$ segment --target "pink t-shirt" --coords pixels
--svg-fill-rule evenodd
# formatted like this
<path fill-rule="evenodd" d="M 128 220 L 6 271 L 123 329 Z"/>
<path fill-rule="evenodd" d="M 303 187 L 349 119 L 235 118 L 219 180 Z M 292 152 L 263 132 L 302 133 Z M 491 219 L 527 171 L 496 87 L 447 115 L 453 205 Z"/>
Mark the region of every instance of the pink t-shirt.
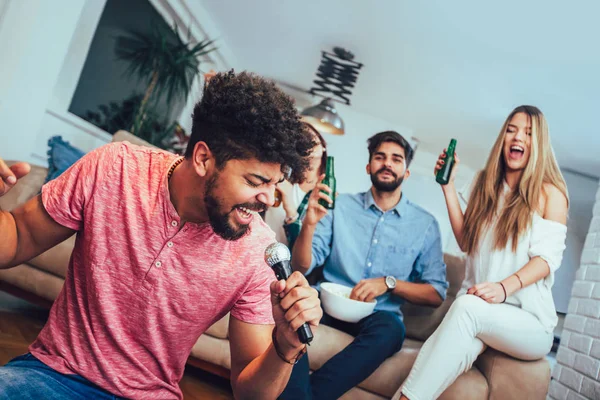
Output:
<path fill-rule="evenodd" d="M 170 200 L 167 173 L 177 156 L 161 150 L 137 146 L 124 142 L 106 145 L 88 154 L 62 175 L 42 188 L 43 204 L 50 215 L 59 224 L 78 231 L 64 286 L 50 312 L 49 320 L 30 349 L 31 353 L 53 369 L 66 374 L 76 373 L 117 396 L 148 399 L 183 398 L 178 385 L 191 349 L 201 334 L 228 312 L 237 319 L 252 324 L 273 324 L 269 285 L 276 277 L 264 261 L 264 250 L 274 239 L 274 234 L 260 218 L 253 219 L 250 233 L 237 241 L 227 241 L 218 236 L 208 224 L 186 223 L 181 229 L 179 216 Z"/>

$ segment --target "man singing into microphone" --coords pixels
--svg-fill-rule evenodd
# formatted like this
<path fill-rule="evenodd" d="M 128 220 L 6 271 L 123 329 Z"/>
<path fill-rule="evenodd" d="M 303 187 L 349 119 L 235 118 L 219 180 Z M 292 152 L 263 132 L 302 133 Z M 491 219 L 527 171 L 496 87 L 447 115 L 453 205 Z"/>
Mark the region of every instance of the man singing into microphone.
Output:
<path fill-rule="evenodd" d="M 217 74 L 205 88 L 202 100 L 194 108 L 192 135 L 184 158 L 161 150 L 120 143 L 109 144 L 90 153 L 55 180 L 46 184 L 39 195 L 11 213 L 0 211 L 0 268 L 10 268 L 38 255 L 76 233 L 77 238 L 64 286 L 55 302 L 46 325 L 28 352 L 0 369 L 0 399 L 25 398 L 56 399 L 183 398 L 178 385 L 188 356 L 199 335 L 230 311 L 231 383 L 236 398 L 274 399 L 284 390 L 295 362 L 306 350 L 295 331 L 306 322 L 314 332 L 322 313 L 317 294 L 300 273 L 294 273 L 285 281 L 276 281 L 274 273 L 264 261 L 265 248 L 274 241 L 274 234 L 256 214 L 273 203 L 275 185 L 289 172 L 301 177 L 308 164 L 307 156 L 313 145 L 304 133 L 292 101 L 268 81 L 248 73 L 231 73 Z M 30 168 L 23 163 L 8 168 L 0 158 L 0 196 L 7 192 Z"/>

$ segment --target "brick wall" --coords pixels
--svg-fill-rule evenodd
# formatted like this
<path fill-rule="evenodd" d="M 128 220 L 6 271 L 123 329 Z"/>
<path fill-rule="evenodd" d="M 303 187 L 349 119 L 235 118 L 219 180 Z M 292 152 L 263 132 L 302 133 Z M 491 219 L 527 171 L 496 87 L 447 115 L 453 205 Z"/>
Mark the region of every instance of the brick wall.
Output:
<path fill-rule="evenodd" d="M 593 212 L 593 217 L 585 243 L 581 259 L 581 265 L 576 274 L 560 344 L 557 355 L 557 362 L 552 374 L 552 381 L 549 388 L 548 400 L 577 400 L 582 399 L 600 400 L 600 189 L 599 187 Z"/>

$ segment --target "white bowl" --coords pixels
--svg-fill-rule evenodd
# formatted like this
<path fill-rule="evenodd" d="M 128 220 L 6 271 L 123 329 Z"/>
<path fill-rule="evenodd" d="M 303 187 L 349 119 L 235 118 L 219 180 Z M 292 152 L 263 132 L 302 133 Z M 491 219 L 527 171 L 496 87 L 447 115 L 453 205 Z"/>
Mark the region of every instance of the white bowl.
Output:
<path fill-rule="evenodd" d="M 321 301 L 325 312 L 338 320 L 355 323 L 372 313 L 376 304 L 376 299 L 369 302 L 365 302 L 349 299 L 352 289 L 353 288 L 342 285 L 328 282 L 325 282 L 320 285 L 321 291 Z"/>

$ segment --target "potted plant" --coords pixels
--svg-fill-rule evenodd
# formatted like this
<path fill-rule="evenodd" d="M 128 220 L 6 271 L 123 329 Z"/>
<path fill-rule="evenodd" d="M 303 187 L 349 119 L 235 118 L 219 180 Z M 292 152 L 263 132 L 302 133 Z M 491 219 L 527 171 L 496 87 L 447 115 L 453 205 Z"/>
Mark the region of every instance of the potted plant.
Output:
<path fill-rule="evenodd" d="M 146 89 L 141 99 L 130 128 L 132 133 L 142 137 L 150 114 L 156 114 L 149 106 L 164 96 L 168 107 L 172 107 L 173 101 L 186 99 L 189 93 L 194 79 L 200 72 L 200 57 L 217 49 L 212 46 L 214 40 L 207 39 L 193 45 L 189 41 L 190 34 L 188 30 L 188 42 L 184 43 L 180 38 L 177 26 L 171 28 L 153 24 L 151 33 L 142 33 L 135 31 L 128 31 L 126 35 L 122 35 L 117 38 L 116 52 L 118 59 L 126 61 L 129 65 L 126 71 L 127 76 L 135 78 L 147 84 Z"/>

